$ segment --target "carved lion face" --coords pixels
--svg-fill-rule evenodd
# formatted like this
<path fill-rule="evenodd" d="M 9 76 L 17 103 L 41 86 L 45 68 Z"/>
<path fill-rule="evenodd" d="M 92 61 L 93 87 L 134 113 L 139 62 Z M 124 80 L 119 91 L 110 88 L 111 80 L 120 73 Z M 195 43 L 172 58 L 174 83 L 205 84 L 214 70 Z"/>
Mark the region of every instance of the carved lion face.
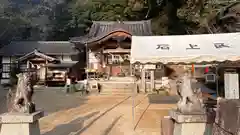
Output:
<path fill-rule="evenodd" d="M 26 86 L 30 86 L 31 87 L 32 86 L 34 81 L 32 73 L 27 73 L 29 72 L 25 73 L 20 73 L 16 75 L 18 78 L 18 82 L 21 83 L 22 83 Z"/>

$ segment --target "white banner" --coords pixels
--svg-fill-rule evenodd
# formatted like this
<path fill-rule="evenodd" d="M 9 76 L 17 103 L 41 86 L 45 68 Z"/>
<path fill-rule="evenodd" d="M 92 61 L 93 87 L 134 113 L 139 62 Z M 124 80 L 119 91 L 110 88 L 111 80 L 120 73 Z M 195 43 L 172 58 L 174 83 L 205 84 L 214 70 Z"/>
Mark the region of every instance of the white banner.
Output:
<path fill-rule="evenodd" d="M 146 63 L 165 63 L 163 64 L 172 63 L 192 63 L 211 62 L 216 61 L 220 62 L 228 60 L 233 61 L 240 60 L 240 33 L 227 33 L 223 34 L 213 34 L 191 35 L 169 36 L 132 36 L 131 57 L 131 63 L 137 63 L 135 62 Z"/>

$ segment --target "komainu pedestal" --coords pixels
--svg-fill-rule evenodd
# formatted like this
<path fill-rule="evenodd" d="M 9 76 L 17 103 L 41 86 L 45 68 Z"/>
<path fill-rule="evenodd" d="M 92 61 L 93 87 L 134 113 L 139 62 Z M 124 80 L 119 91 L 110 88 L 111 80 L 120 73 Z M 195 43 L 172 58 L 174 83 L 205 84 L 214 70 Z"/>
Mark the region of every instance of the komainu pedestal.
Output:
<path fill-rule="evenodd" d="M 25 113 L 5 113 L 1 115 L 0 114 L 1 121 L 2 127 L 1 125 L 1 130 L 0 135 L 40 135 L 39 120 L 42 116 L 43 118 L 43 112 L 39 111 L 32 113 L 29 114 Z"/>
<path fill-rule="evenodd" d="M 208 130 L 207 119 L 207 115 L 202 113 L 203 114 L 185 114 L 181 113 L 176 110 L 171 110 L 170 112 L 170 116 L 174 121 L 175 122 L 174 127 L 174 131 L 173 135 L 211 135 L 211 134 Z"/>

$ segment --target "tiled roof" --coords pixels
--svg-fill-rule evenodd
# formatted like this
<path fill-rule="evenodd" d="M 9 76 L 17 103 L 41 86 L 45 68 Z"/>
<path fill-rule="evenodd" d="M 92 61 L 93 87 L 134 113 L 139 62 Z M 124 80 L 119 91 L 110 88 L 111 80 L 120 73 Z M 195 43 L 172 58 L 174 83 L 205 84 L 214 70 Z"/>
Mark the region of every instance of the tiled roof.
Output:
<path fill-rule="evenodd" d="M 51 55 L 70 54 L 76 54 L 77 52 L 73 47 L 75 46 L 71 43 L 67 41 L 20 41 L 18 42 L 13 42 L 8 45 L 5 46 L 0 49 L 0 55 L 3 56 L 9 56 L 20 55 L 24 55 L 28 53 L 32 52 L 36 49 L 40 52 L 44 53 L 45 54 Z"/>
<path fill-rule="evenodd" d="M 94 21 L 88 34 L 89 35 L 87 35 L 83 37 L 77 37 L 71 38 L 71 41 L 74 42 L 86 43 L 87 42 L 92 42 L 102 38 L 103 37 L 115 31 L 123 31 L 135 36 L 150 36 L 152 35 L 151 26 L 151 21 L 149 20 L 145 20 L 147 21 L 125 21 L 121 22 L 107 21 Z"/>
<path fill-rule="evenodd" d="M 46 59 L 50 61 L 55 61 L 58 59 L 49 56 L 42 53 L 37 50 L 33 50 L 35 51 L 28 53 L 25 55 L 17 59 L 16 61 L 22 61 L 28 59 L 30 57 L 34 56 L 38 56 L 42 58 Z"/>

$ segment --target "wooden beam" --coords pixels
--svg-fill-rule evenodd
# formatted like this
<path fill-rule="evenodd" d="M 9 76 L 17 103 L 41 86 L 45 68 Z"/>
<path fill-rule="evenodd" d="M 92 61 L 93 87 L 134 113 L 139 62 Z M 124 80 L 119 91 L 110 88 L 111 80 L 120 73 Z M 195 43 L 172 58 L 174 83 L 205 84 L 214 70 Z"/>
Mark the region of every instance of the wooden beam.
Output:
<path fill-rule="evenodd" d="M 45 79 L 44 83 L 46 87 L 47 74 L 48 72 L 48 67 L 46 66 L 48 63 L 47 59 L 46 61 L 45 59 L 45 77 L 44 81 Z"/>

